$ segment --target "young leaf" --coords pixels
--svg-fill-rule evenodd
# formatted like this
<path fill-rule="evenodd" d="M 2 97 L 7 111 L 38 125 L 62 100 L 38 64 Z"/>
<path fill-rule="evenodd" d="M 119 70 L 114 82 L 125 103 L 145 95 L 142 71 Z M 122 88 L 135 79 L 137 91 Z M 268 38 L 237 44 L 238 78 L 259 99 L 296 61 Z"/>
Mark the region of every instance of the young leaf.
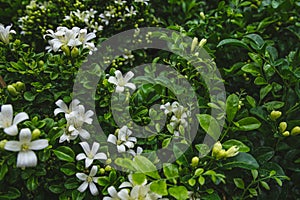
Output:
<path fill-rule="evenodd" d="M 174 197 L 175 199 L 180 200 L 185 200 L 189 198 L 188 195 L 188 190 L 183 186 L 175 186 L 168 189 L 170 195 Z"/>
<path fill-rule="evenodd" d="M 198 122 L 199 120 L 200 125 L 206 133 L 212 137 L 213 139 L 218 140 L 219 137 L 221 133 L 219 124 L 218 123 L 216 119 L 210 115 L 206 114 L 197 114 Z"/>
<path fill-rule="evenodd" d="M 160 180 L 152 182 L 150 186 L 150 190 L 155 193 L 163 196 L 166 195 L 168 195 L 167 186 L 166 181 L 164 180 Z"/>
<path fill-rule="evenodd" d="M 237 188 L 242 189 L 246 188 L 245 187 L 244 182 L 241 178 L 234 178 L 233 181 L 234 179 L 234 184 L 235 184 Z"/>
<path fill-rule="evenodd" d="M 143 156 L 138 155 L 134 157 L 133 161 L 135 164 L 135 166 L 139 172 L 144 173 L 144 174 L 149 176 L 155 179 L 159 179 L 160 177 L 157 170 L 155 166 L 150 160 Z"/>

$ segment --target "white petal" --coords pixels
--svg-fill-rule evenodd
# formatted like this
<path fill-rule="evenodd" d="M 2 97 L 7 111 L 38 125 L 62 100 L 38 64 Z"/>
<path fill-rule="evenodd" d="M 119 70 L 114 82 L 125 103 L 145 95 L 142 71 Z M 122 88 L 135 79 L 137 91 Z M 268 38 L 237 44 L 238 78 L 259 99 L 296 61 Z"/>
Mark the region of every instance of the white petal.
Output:
<path fill-rule="evenodd" d="M 143 187 L 141 186 L 135 186 L 131 189 L 130 196 L 130 197 L 134 199 L 138 199 L 140 195 L 139 194 L 140 187 Z"/>
<path fill-rule="evenodd" d="M 132 184 L 129 182 L 124 182 L 118 187 L 121 188 L 128 187 L 132 187 Z"/>
<path fill-rule="evenodd" d="M 55 116 L 60 113 L 65 113 L 65 110 L 64 110 L 60 108 L 56 108 L 54 111 L 54 114 Z"/>
<path fill-rule="evenodd" d="M 117 149 L 119 153 L 125 152 L 126 150 L 124 145 L 123 144 L 121 145 L 117 145 Z"/>
<path fill-rule="evenodd" d="M 60 138 L 59 143 L 61 143 L 67 140 L 68 140 L 68 136 L 64 133 Z"/>
<path fill-rule="evenodd" d="M 115 75 L 117 79 L 118 80 L 124 79 L 123 78 L 121 71 L 117 70 L 115 71 Z"/>
<path fill-rule="evenodd" d="M 7 141 L 4 147 L 5 150 L 17 152 L 22 150 L 21 149 L 22 144 L 18 141 Z"/>
<path fill-rule="evenodd" d="M 97 152 L 100 146 L 100 144 L 96 142 L 94 142 L 92 146 L 92 147 L 91 151 L 92 155 L 96 155 Z"/>
<path fill-rule="evenodd" d="M 103 200 L 112 200 L 112 198 L 110 197 L 104 197 Z"/>
<path fill-rule="evenodd" d="M 21 151 L 18 153 L 17 162 L 17 167 L 33 167 L 37 165 L 37 158 L 34 152 L 30 150 L 28 151 L 24 151 L 26 152 Z"/>
<path fill-rule="evenodd" d="M 134 137 L 130 137 L 129 136 L 128 141 L 137 142 L 137 139 Z"/>
<path fill-rule="evenodd" d="M 31 140 L 31 132 L 29 128 L 24 128 L 22 129 L 21 129 L 19 137 L 19 141 L 22 143 L 29 143 Z"/>
<path fill-rule="evenodd" d="M 93 182 L 90 182 L 89 184 L 89 188 L 92 195 L 95 196 L 99 194 L 99 192 L 96 186 Z"/>
<path fill-rule="evenodd" d="M 57 100 L 55 104 L 64 112 L 68 112 L 68 108 L 66 104 L 61 100 L 58 100 L 58 102 Z"/>
<path fill-rule="evenodd" d="M 9 135 L 12 136 L 14 136 L 18 134 L 18 129 L 16 125 L 15 124 L 11 126 L 4 129 L 4 132 Z"/>
<path fill-rule="evenodd" d="M 83 192 L 86 190 L 89 184 L 85 181 L 86 182 L 84 182 L 79 186 L 77 190 L 82 193 Z"/>
<path fill-rule="evenodd" d="M 9 105 L 2 105 L 1 108 L 1 113 L 4 120 L 3 121 L 11 123 L 9 125 L 13 124 L 12 123 L 13 115 L 13 109 L 12 105 L 8 104 Z"/>
<path fill-rule="evenodd" d="M 125 142 L 124 145 L 125 145 L 129 148 L 133 148 L 134 147 L 134 143 L 133 143 L 129 141 Z"/>
<path fill-rule="evenodd" d="M 135 84 L 131 83 L 126 83 L 125 86 L 131 88 L 129 89 L 135 90 L 136 88 Z"/>
<path fill-rule="evenodd" d="M 102 153 L 97 153 L 94 157 L 94 159 L 99 159 L 106 160 L 107 158 L 106 154 Z"/>
<path fill-rule="evenodd" d="M 116 144 L 117 140 L 116 136 L 112 134 L 111 133 L 108 137 L 107 142 L 109 142 L 115 144 Z"/>
<path fill-rule="evenodd" d="M 85 154 L 89 154 L 90 152 L 90 147 L 88 143 L 86 142 L 81 142 L 79 143 L 83 149 L 85 153 Z"/>
<path fill-rule="evenodd" d="M 91 158 L 86 157 L 85 162 L 85 168 L 87 168 L 93 163 L 93 159 L 89 159 Z"/>
<path fill-rule="evenodd" d="M 110 186 L 107 190 L 110 196 L 115 198 L 118 197 L 118 194 L 114 186 Z"/>
<path fill-rule="evenodd" d="M 15 117 L 13 121 L 13 125 L 14 123 L 15 125 L 25 120 L 29 119 L 29 117 L 27 113 L 23 112 L 19 113 L 15 116 Z"/>
<path fill-rule="evenodd" d="M 111 76 L 110 76 L 108 80 L 108 82 L 113 84 L 118 85 L 117 79 L 115 77 Z"/>
<path fill-rule="evenodd" d="M 86 155 L 83 153 L 81 153 L 76 156 L 76 160 L 81 160 L 86 158 Z"/>
<path fill-rule="evenodd" d="M 119 93 L 123 92 L 125 88 L 121 86 L 118 86 L 117 84 L 116 91 L 118 93 Z"/>
<path fill-rule="evenodd" d="M 76 106 L 77 108 L 80 102 L 78 99 L 73 99 L 70 104 L 70 110 L 72 111 L 76 109 Z"/>
<path fill-rule="evenodd" d="M 91 176 L 91 177 L 95 176 L 98 170 L 98 167 L 95 165 L 94 165 L 91 170 L 89 176 Z"/>
<path fill-rule="evenodd" d="M 122 189 L 118 194 L 118 195 L 121 199 L 122 200 L 129 200 L 130 198 L 128 192 L 128 190 L 126 189 Z"/>
<path fill-rule="evenodd" d="M 49 147 L 48 140 L 46 139 L 37 139 L 39 140 L 35 140 L 30 143 L 29 148 L 33 150 L 40 150 L 46 148 L 48 145 Z"/>
<path fill-rule="evenodd" d="M 82 139 L 87 140 L 91 137 L 90 136 L 89 132 L 84 129 L 80 129 L 79 131 L 79 135 Z"/>
<path fill-rule="evenodd" d="M 128 82 L 134 75 L 135 74 L 131 71 L 129 71 L 125 76 L 124 78 L 125 82 Z"/>
<path fill-rule="evenodd" d="M 80 180 L 85 181 L 86 180 L 88 176 L 86 174 L 82 173 L 76 173 L 76 177 Z"/>

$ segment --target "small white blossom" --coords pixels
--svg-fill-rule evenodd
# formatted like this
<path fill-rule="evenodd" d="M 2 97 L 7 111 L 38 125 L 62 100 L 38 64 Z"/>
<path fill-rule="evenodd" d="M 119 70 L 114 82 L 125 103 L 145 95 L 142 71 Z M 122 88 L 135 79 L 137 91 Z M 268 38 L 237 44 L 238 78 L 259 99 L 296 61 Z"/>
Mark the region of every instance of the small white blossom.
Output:
<path fill-rule="evenodd" d="M 127 3 L 126 1 L 122 0 L 115 0 L 114 3 L 121 6 Z"/>
<path fill-rule="evenodd" d="M 93 166 L 89 174 L 90 175 L 87 175 L 83 173 L 76 173 L 76 176 L 79 180 L 84 181 L 78 188 L 77 190 L 82 193 L 83 192 L 89 187 L 91 194 L 95 196 L 99 194 L 99 192 L 95 184 L 98 181 L 99 177 L 95 177 L 96 173 L 97 175 L 98 168 L 97 166 Z"/>
<path fill-rule="evenodd" d="M 129 153 L 134 156 L 139 155 L 141 155 L 143 151 L 143 148 L 141 147 L 137 147 L 136 153 L 134 150 L 130 149 L 127 151 Z"/>
<path fill-rule="evenodd" d="M 173 102 L 171 106 L 170 102 L 168 102 L 165 104 L 160 106 L 160 109 L 163 110 L 164 110 L 164 112 L 166 115 L 175 111 L 179 105 L 179 103 L 175 101 L 176 102 Z"/>
<path fill-rule="evenodd" d="M 18 153 L 17 162 L 17 167 L 33 167 L 37 165 L 37 157 L 33 150 L 40 150 L 46 148 L 48 145 L 48 140 L 44 139 L 40 139 L 32 141 L 31 142 L 31 137 L 32 137 L 30 129 L 26 128 L 20 130 L 19 141 L 10 141 L 6 142 L 4 149 L 8 150 L 9 151 L 20 152 Z"/>
<path fill-rule="evenodd" d="M 87 48 L 91 50 L 90 52 L 97 50 L 93 42 L 87 42 L 89 41 L 95 38 L 96 38 L 96 37 L 95 33 L 87 33 L 87 30 L 85 29 L 81 29 L 79 33 L 79 34 L 78 38 L 81 43 L 82 43 L 83 47 L 83 48 Z"/>
<path fill-rule="evenodd" d="M 140 3 L 148 5 L 149 0 L 134 0 L 134 2 Z"/>
<path fill-rule="evenodd" d="M 10 30 L 12 26 L 12 25 L 4 27 L 5 26 L 0 23 L 0 39 L 3 43 L 8 44 L 9 42 L 9 38 L 10 34 L 15 34 L 17 33 L 13 30 Z"/>
<path fill-rule="evenodd" d="M 56 103 L 55 104 L 59 107 L 54 110 L 54 114 L 55 116 L 60 113 L 65 113 L 66 120 L 68 118 L 69 118 L 70 113 L 78 108 L 78 106 L 80 102 L 78 99 L 73 99 L 75 100 L 72 100 L 69 106 L 69 107 L 61 100 L 56 101 Z"/>
<path fill-rule="evenodd" d="M 109 82 L 117 86 L 116 88 L 116 92 L 120 93 L 124 91 L 125 87 L 127 87 L 133 90 L 137 89 L 136 88 L 135 84 L 131 83 L 129 83 L 129 81 L 134 75 L 134 73 L 130 71 L 123 77 L 121 72 L 118 70 L 116 70 L 115 73 L 115 78 L 114 76 L 110 76 L 108 80 L 108 82 Z"/>
<path fill-rule="evenodd" d="M 127 6 L 125 9 L 128 13 L 125 14 L 125 17 L 129 17 L 133 16 L 137 14 L 137 11 L 133 9 L 135 8 L 132 6 L 131 5 L 130 10 Z"/>
<path fill-rule="evenodd" d="M 13 109 L 12 105 L 8 104 L 9 105 L 3 105 L 1 106 L 0 119 L 0 128 L 4 128 L 4 132 L 9 135 L 14 136 L 18 134 L 18 130 L 17 125 L 18 124 L 23 121 L 29 119 L 29 116 L 24 112 L 18 113 L 13 119 Z"/>
<path fill-rule="evenodd" d="M 135 137 L 131 137 L 132 133 L 132 131 L 128 129 L 128 127 L 127 126 L 123 126 L 118 132 L 118 139 L 115 135 L 111 134 L 109 136 L 107 141 L 113 144 L 117 145 L 117 149 L 119 153 L 125 152 L 127 147 L 130 149 L 134 147 L 134 142 L 135 144 L 137 140 Z"/>
<path fill-rule="evenodd" d="M 118 193 L 114 186 L 110 186 L 107 190 L 109 195 L 111 196 L 109 197 L 104 197 L 103 200 L 121 200 L 123 197 L 123 199 L 128 196 L 128 191 L 127 189 L 123 189 L 119 192 Z"/>
<path fill-rule="evenodd" d="M 84 151 L 84 153 L 81 153 L 76 156 L 76 159 L 79 160 L 85 159 L 85 168 L 87 168 L 92 164 L 95 159 L 97 160 L 98 159 L 106 160 L 107 158 L 107 156 L 103 153 L 97 153 L 100 146 L 100 144 L 96 142 L 94 142 L 91 149 L 90 148 L 89 144 L 86 142 L 82 142 L 78 144 L 80 144 Z"/>

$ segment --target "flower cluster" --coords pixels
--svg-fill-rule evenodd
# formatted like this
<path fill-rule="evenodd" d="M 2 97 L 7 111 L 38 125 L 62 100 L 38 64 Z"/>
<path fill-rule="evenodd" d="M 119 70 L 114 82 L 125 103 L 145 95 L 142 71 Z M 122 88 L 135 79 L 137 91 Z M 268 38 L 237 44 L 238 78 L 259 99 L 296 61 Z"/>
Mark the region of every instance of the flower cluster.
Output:
<path fill-rule="evenodd" d="M 160 109 L 164 111 L 165 115 L 172 115 L 170 122 L 170 124 L 174 130 L 174 134 L 175 136 L 179 136 L 179 132 L 180 128 L 181 125 L 184 129 L 185 128 L 188 126 L 188 117 L 190 117 L 190 112 L 176 101 L 171 104 L 170 102 L 160 106 Z"/>
<path fill-rule="evenodd" d="M 92 50 L 93 51 L 97 50 L 94 43 L 89 41 L 95 38 L 96 37 L 95 33 L 87 33 L 87 29 L 81 29 L 78 27 L 74 27 L 71 29 L 66 28 L 68 27 L 57 27 L 56 31 L 51 30 L 47 30 L 47 34 L 44 35 L 44 38 L 48 37 L 53 38 L 48 41 L 48 42 L 50 46 L 46 47 L 49 51 L 53 51 L 56 52 L 60 50 L 65 51 L 63 52 L 67 54 L 65 55 L 70 55 L 70 51 L 69 47 L 73 49 L 77 49 L 74 47 L 81 46 L 90 50 L 90 54 L 92 54 Z"/>
<path fill-rule="evenodd" d="M 33 167 L 37 165 L 37 157 L 33 150 L 40 150 L 48 147 L 48 139 L 37 139 L 31 142 L 32 136 L 31 132 L 29 128 L 24 128 L 20 130 L 19 137 L 19 141 L 6 141 L 4 147 L 5 150 L 16 152 L 19 152 L 17 158 L 17 167 L 23 168 L 28 167 Z M 17 136 L 18 132 L 17 124 L 25 120 L 29 119 L 28 115 L 24 112 L 17 114 L 13 120 L 13 109 L 12 105 L 2 105 L 0 115 L 0 128 L 3 128 L 5 133 L 11 136 Z"/>
<path fill-rule="evenodd" d="M 239 152 L 239 148 L 236 146 L 235 145 L 231 147 L 226 151 L 222 148 L 222 145 L 219 140 L 218 142 L 215 143 L 212 150 L 212 156 L 216 158 L 216 159 L 220 159 L 225 158 L 232 157 L 236 156 Z"/>
<path fill-rule="evenodd" d="M 85 107 L 83 105 L 79 105 L 80 101 L 76 99 L 75 99 L 70 103 L 69 107 L 61 100 L 57 100 L 56 105 L 59 107 L 54 110 L 54 114 L 56 115 L 60 113 L 64 113 L 65 115 L 65 119 L 67 120 L 67 124 L 64 133 L 60 138 L 59 142 L 61 143 L 65 141 L 75 140 L 78 136 L 82 139 L 86 140 L 90 138 L 90 134 L 87 130 L 83 129 L 83 127 L 84 123 L 91 124 L 92 120 L 91 116 L 93 116 L 94 112 L 90 110 L 89 109 L 86 113 L 85 111 Z"/>
<path fill-rule="evenodd" d="M 0 42 L 1 40 L 4 44 L 8 44 L 9 42 L 10 33 L 11 34 L 15 34 L 17 33 L 13 30 L 10 30 L 12 26 L 12 25 L 4 27 L 5 26 L 0 23 Z"/>
<path fill-rule="evenodd" d="M 129 81 L 134 75 L 134 73 L 130 71 L 123 77 L 122 72 L 121 72 L 118 70 L 115 71 L 115 76 L 110 76 L 108 80 L 108 82 L 112 83 L 112 84 L 116 85 L 116 92 L 119 93 L 123 92 L 125 88 L 126 87 L 131 88 L 129 89 L 135 90 L 136 88 L 135 84 L 131 83 L 129 83 Z"/>

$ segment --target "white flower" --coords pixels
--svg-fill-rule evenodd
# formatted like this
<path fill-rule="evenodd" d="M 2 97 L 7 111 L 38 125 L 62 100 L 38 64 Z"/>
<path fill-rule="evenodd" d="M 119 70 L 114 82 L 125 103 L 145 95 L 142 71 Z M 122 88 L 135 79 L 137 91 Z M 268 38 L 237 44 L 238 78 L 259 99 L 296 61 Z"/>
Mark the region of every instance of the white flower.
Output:
<path fill-rule="evenodd" d="M 0 23 L 0 40 L 6 44 L 10 43 L 9 42 L 9 37 L 11 33 L 15 34 L 17 33 L 13 30 L 10 30 L 12 26 L 12 25 L 4 27 L 5 26 Z"/>
<path fill-rule="evenodd" d="M 1 106 L 0 119 L 0 128 L 4 128 L 4 132 L 9 135 L 14 136 L 18 134 L 18 130 L 17 125 L 18 124 L 23 121 L 29 119 L 29 116 L 24 112 L 18 113 L 13 120 L 13 109 L 12 105 L 8 104 L 10 105 L 3 105 Z"/>
<path fill-rule="evenodd" d="M 96 142 L 94 142 L 91 149 L 90 148 L 89 144 L 86 142 L 83 142 L 79 143 L 82 147 L 85 153 L 81 153 L 76 156 L 76 159 L 79 160 L 85 159 L 85 168 L 87 168 L 93 163 L 94 159 L 101 159 L 106 160 L 107 158 L 107 156 L 103 153 L 97 153 L 98 150 L 100 146 L 100 144 Z"/>
<path fill-rule="evenodd" d="M 170 125 L 174 128 L 180 125 L 184 126 L 182 127 L 187 127 L 188 125 L 187 119 L 188 115 L 187 116 L 186 110 L 183 106 L 179 105 L 177 107 L 173 108 L 173 112 L 174 114 L 171 118 L 171 120 Z"/>
<path fill-rule="evenodd" d="M 160 106 L 160 109 L 163 110 L 164 110 L 165 115 L 166 115 L 175 111 L 176 111 L 176 110 L 179 105 L 179 103 L 175 101 L 176 102 L 173 102 L 171 106 L 170 102 L 168 102 L 165 104 Z"/>
<path fill-rule="evenodd" d="M 126 147 L 130 148 L 129 149 L 134 147 L 134 143 L 136 143 L 137 139 L 134 137 L 129 137 L 132 135 L 132 131 L 128 129 L 128 127 L 127 126 L 123 126 L 118 132 L 118 139 L 115 135 L 111 134 L 109 136 L 107 141 L 109 142 L 117 145 L 117 149 L 119 153 L 124 152 L 126 151 Z"/>
<path fill-rule="evenodd" d="M 78 99 L 73 99 L 70 104 L 69 107 L 61 100 L 56 101 L 55 105 L 56 104 L 59 108 L 57 108 L 54 110 L 54 114 L 55 116 L 60 113 L 65 113 L 66 119 L 68 118 L 69 114 L 73 111 L 77 109 L 80 102 Z"/>
<path fill-rule="evenodd" d="M 120 199 L 124 198 L 128 196 L 128 191 L 127 189 L 123 189 L 119 192 L 117 192 L 114 186 L 110 186 L 107 190 L 109 194 L 112 197 L 104 197 L 103 200 L 122 200 Z"/>
<path fill-rule="evenodd" d="M 125 87 L 132 88 L 130 89 L 135 90 L 136 88 L 135 84 L 131 83 L 129 83 L 129 81 L 134 75 L 134 73 L 130 71 L 123 77 L 121 72 L 118 70 L 116 71 L 115 72 L 115 78 L 114 76 L 110 76 L 108 80 L 108 82 L 109 82 L 116 85 L 116 92 L 121 93 L 119 92 L 123 92 Z"/>
<path fill-rule="evenodd" d="M 135 8 L 132 6 L 131 5 L 130 10 L 127 6 L 125 9 L 128 13 L 127 13 L 123 16 L 127 17 L 130 17 L 137 14 L 137 11 L 133 9 Z"/>
<path fill-rule="evenodd" d="M 141 147 L 137 147 L 136 153 L 135 151 L 131 149 L 127 150 L 127 152 L 134 156 L 139 155 L 141 155 L 143 151 L 143 148 Z"/>
<path fill-rule="evenodd" d="M 134 2 L 142 3 L 148 5 L 148 1 L 150 0 L 134 0 Z"/>
<path fill-rule="evenodd" d="M 121 6 L 127 3 L 126 1 L 122 0 L 115 0 L 114 3 L 117 4 Z"/>
<path fill-rule="evenodd" d="M 31 150 L 40 150 L 46 148 L 48 145 L 48 140 L 44 139 L 40 139 L 32 141 L 31 140 L 31 133 L 30 129 L 27 128 L 21 129 L 19 137 L 19 141 L 7 141 L 4 148 L 9 151 L 20 152 L 18 153 L 17 162 L 17 167 L 33 167 L 37 165 L 37 157 L 35 153 Z"/>
<path fill-rule="evenodd" d="M 83 47 L 83 48 L 87 48 L 91 50 L 92 51 L 98 50 L 95 47 L 94 43 L 92 42 L 87 42 L 95 38 L 96 37 L 95 33 L 88 33 L 87 35 L 87 30 L 85 29 L 81 29 L 79 33 L 79 34 L 78 38 L 81 43 L 82 43 Z"/>
<path fill-rule="evenodd" d="M 70 125 L 67 123 L 67 125 L 62 136 L 60 137 L 59 142 L 60 143 L 61 143 L 65 141 L 70 142 L 71 140 L 75 140 L 78 136 L 79 133 L 74 131 L 70 131 L 68 130 Z"/>
<path fill-rule="evenodd" d="M 89 174 L 90 175 L 87 175 L 83 173 L 76 173 L 76 177 L 82 181 L 85 181 L 76 189 L 82 193 L 83 192 L 89 187 L 91 194 L 95 196 L 99 194 L 99 192 L 95 184 L 96 183 L 97 183 L 99 177 L 94 177 L 96 174 L 98 170 L 98 168 L 97 166 L 93 166 Z"/>

